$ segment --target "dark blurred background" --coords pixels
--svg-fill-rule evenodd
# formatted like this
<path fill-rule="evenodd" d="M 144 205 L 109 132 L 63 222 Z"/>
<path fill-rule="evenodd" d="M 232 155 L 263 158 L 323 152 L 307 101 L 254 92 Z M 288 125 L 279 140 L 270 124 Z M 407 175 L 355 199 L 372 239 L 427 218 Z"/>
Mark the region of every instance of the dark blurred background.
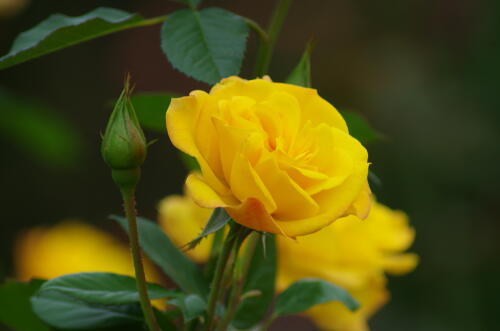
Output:
<path fill-rule="evenodd" d="M 270 73 L 274 80 L 283 80 L 296 63 L 307 41 L 312 37 L 318 42 L 313 54 L 313 86 L 339 109 L 353 110 L 363 114 L 386 139 L 368 146 L 373 170 L 383 183 L 372 188 L 380 201 L 409 214 L 418 234 L 412 250 L 421 255 L 421 263 L 415 272 L 403 277 L 389 279 L 393 299 L 371 321 L 372 330 L 498 330 L 500 261 L 499 155 L 500 125 L 500 2 L 483 0 L 328 0 L 295 1 L 278 44 Z M 73 47 L 0 72 L 0 91 L 43 106 L 42 112 L 57 133 L 42 132 L 21 115 L 0 108 L 1 201 L 0 242 L 0 277 L 6 277 L 13 274 L 12 247 L 16 237 L 23 229 L 42 224 L 52 224 L 66 218 L 79 218 L 110 228 L 104 221 L 107 214 L 120 212 L 120 199 L 99 153 L 99 140 L 110 111 L 110 101 L 119 94 L 125 72 L 131 73 L 139 91 L 166 91 L 184 94 L 195 88 L 209 89 L 206 85 L 196 82 L 173 70 L 159 48 L 159 25 L 118 33 Z M 98 6 L 108 6 L 141 13 L 148 17 L 160 15 L 182 7 L 176 3 L 163 0 L 79 1 L 43 0 L 29 3 L 15 15 L 0 17 L 0 55 L 7 53 L 15 36 L 55 12 L 80 15 Z M 181 192 L 185 171 L 166 135 L 148 132 L 148 138 L 160 138 L 150 149 L 138 195 L 140 213 L 154 219 L 158 200 L 168 194 Z M 205 6 L 218 5 L 266 24 L 274 3 L 268 0 L 206 0 Z M 241 76 L 249 78 L 257 41 L 251 36 Z"/>

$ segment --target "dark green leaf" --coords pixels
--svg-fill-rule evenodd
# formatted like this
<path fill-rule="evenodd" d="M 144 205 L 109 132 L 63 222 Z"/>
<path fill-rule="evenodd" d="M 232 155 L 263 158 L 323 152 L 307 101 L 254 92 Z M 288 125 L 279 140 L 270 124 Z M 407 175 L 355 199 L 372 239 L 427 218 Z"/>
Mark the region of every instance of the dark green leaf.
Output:
<path fill-rule="evenodd" d="M 239 306 L 234 319 L 232 325 L 239 329 L 248 329 L 260 322 L 265 316 L 274 296 L 277 260 L 276 247 L 275 239 L 274 235 L 265 235 L 264 241 L 259 241 L 251 263 L 244 287 L 243 293 L 256 290 L 261 292 L 261 295 L 245 298 Z"/>
<path fill-rule="evenodd" d="M 45 291 L 54 290 L 71 296 L 77 299 L 92 303 L 107 304 L 122 304 L 126 303 L 139 302 L 139 296 L 135 279 L 129 276 L 102 272 L 84 272 L 82 273 L 67 274 L 50 280 L 46 282 L 41 286 L 40 291 Z M 156 299 L 165 298 L 173 296 L 176 292 L 167 290 L 160 286 L 155 284 L 148 284 L 148 291 L 150 299 Z"/>
<path fill-rule="evenodd" d="M 274 315 L 277 316 L 300 313 L 316 305 L 332 301 L 339 301 L 352 311 L 356 310 L 359 306 L 359 304 L 348 292 L 341 288 L 326 281 L 319 279 L 303 279 L 294 283 L 278 296 L 276 303 Z"/>
<path fill-rule="evenodd" d="M 40 331 L 49 331 L 51 328 L 44 324 L 32 311 L 30 301 L 30 297 L 37 291 L 44 281 L 40 280 L 33 280 L 28 283 L 22 283 L 14 281 L 8 281 L 0 285 L 0 324 L 3 324 L 15 330 L 22 331 L 31 331 L 35 330 Z"/>
<path fill-rule="evenodd" d="M 200 169 L 197 159 L 181 151 L 179 153 L 181 159 L 188 171 L 199 171 Z"/>
<path fill-rule="evenodd" d="M 164 24 L 161 33 L 161 47 L 174 67 L 191 77 L 210 84 L 214 84 L 223 78 L 233 75 L 238 75 L 243 60 L 249 28 L 244 19 L 237 15 L 219 8 L 211 8 L 200 11 L 185 9 L 174 12 Z"/>
<path fill-rule="evenodd" d="M 14 42 L 12 47 L 8 54 L 0 58 L 0 69 L 6 68 L 78 43 L 132 27 L 140 25 L 144 20 L 139 14 L 131 14 L 121 10 L 101 7 L 79 17 L 71 17 L 60 14 L 55 14 L 26 32 L 21 33 Z"/>
<path fill-rule="evenodd" d="M 311 76 L 311 60 L 312 44 L 313 43 L 309 42 L 298 64 L 289 75 L 285 82 L 291 84 L 297 85 L 305 87 L 312 87 Z"/>
<path fill-rule="evenodd" d="M 52 110 L 18 96 L 9 94 L 5 91 L 0 89 L 0 108 L 2 112 L 0 119 L 0 135 L 4 136 L 11 144 L 20 148 L 31 156 L 50 166 L 57 167 L 67 167 L 76 166 L 81 160 L 83 152 L 83 140 L 74 126 L 57 113 Z"/>
<path fill-rule="evenodd" d="M 106 305 L 86 302 L 68 294 L 55 289 L 39 290 L 31 299 L 33 311 L 44 321 L 49 324 L 58 328 L 67 329 L 106 328 L 133 323 L 140 324 L 143 320 L 141 309 L 138 303 L 131 304 L 111 305 Z"/>
<path fill-rule="evenodd" d="M 198 245 L 202 240 L 202 239 L 224 227 L 232 218 L 225 212 L 224 208 L 215 208 L 203 230 L 196 238 L 187 244 L 188 249 L 192 249 Z"/>
<path fill-rule="evenodd" d="M 202 297 L 206 297 L 208 293 L 208 283 L 201 271 L 196 264 L 187 258 L 172 242 L 165 234 L 158 225 L 151 221 L 138 217 L 138 223 L 139 235 L 141 245 L 144 251 L 149 257 L 153 261 L 185 292 L 197 294 Z M 113 215 L 110 217 L 115 220 L 128 232 L 127 219 Z"/>
<path fill-rule="evenodd" d="M 161 93 L 139 93 L 133 95 L 131 99 L 140 123 L 143 128 L 166 133 L 166 120 L 165 118 L 167 109 L 170 103 L 172 95 Z"/>
<path fill-rule="evenodd" d="M 205 301 L 198 295 L 194 294 L 181 294 L 176 298 L 168 301 L 168 303 L 175 306 L 179 308 L 183 314 L 184 322 L 188 322 L 198 317 L 203 315 L 206 309 L 207 305 Z"/>
<path fill-rule="evenodd" d="M 348 111 L 344 111 L 342 114 L 348 126 L 350 134 L 357 139 L 363 144 L 365 144 L 381 139 L 383 136 L 373 129 L 365 118 L 358 114 L 353 112 Z"/>

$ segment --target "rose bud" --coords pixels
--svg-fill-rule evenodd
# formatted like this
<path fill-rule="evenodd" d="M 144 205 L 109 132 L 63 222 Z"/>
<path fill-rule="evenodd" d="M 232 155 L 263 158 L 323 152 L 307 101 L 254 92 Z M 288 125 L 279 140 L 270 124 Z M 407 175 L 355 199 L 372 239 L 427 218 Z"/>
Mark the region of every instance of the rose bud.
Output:
<path fill-rule="evenodd" d="M 110 166 L 115 183 L 121 188 L 130 188 L 135 187 L 139 179 L 140 173 L 140 167 L 144 161 L 147 153 L 147 143 L 136 114 L 130 99 L 129 77 L 127 78 L 122 92 L 116 103 L 113 111 L 110 117 L 103 139 L 101 147 L 101 153 L 105 162 Z"/>

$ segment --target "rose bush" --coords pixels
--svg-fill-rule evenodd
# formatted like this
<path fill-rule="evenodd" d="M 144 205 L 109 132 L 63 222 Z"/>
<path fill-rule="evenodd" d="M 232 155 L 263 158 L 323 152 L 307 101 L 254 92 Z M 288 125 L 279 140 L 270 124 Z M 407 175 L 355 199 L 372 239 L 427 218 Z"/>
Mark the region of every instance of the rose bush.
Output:
<path fill-rule="evenodd" d="M 187 190 L 198 205 L 209 208 L 223 207 L 236 222 L 253 229 L 294 237 L 315 232 L 328 225 L 337 219 L 351 214 L 363 218 L 367 215 L 371 200 L 367 181 L 368 157 L 366 149 L 354 138 L 350 136 L 345 121 L 336 109 L 318 95 L 316 90 L 283 83 L 274 83 L 269 78 L 246 80 L 236 77 L 229 77 L 213 87 L 210 92 L 194 91 L 187 97 L 172 99 L 166 115 L 168 133 L 173 144 L 182 151 L 196 158 L 201 168 L 201 173 L 191 173 L 186 180 Z"/>

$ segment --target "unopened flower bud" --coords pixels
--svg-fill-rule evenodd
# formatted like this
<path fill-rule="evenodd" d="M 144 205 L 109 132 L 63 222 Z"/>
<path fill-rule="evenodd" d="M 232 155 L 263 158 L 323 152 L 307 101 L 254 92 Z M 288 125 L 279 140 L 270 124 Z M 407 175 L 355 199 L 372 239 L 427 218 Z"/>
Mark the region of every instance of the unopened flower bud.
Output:
<path fill-rule="evenodd" d="M 105 162 L 111 167 L 113 174 L 113 179 L 120 188 L 134 188 L 139 179 L 140 167 L 144 161 L 147 153 L 147 143 L 130 99 L 129 78 L 126 78 L 124 89 L 116 103 L 113 111 L 108 122 L 101 146 L 101 152 Z"/>

